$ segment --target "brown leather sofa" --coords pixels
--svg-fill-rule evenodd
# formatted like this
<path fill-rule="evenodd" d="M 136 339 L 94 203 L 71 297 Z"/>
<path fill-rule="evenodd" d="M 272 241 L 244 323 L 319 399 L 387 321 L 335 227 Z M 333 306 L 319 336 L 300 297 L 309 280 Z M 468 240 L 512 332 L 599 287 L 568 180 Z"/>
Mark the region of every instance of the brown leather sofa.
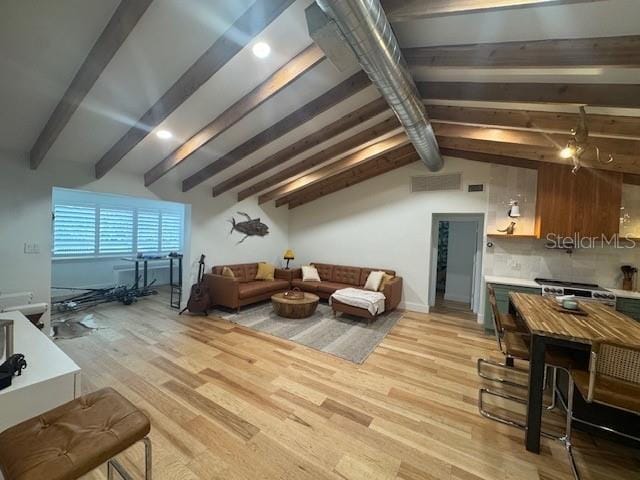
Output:
<path fill-rule="evenodd" d="M 316 294 L 322 298 L 327 299 L 337 290 L 344 288 L 363 288 L 371 271 L 383 271 L 395 277 L 387 283 L 382 292 L 385 296 L 385 312 L 389 312 L 398 307 L 402 296 L 402 277 L 397 276 L 394 270 L 365 267 L 358 267 L 318 263 L 310 263 L 315 266 L 322 281 L 318 282 L 302 282 L 302 270 L 298 268 L 291 271 L 293 275 L 291 283 L 293 287 L 297 287 L 304 291 Z M 335 302 L 333 302 L 334 312 L 339 311 L 372 319 L 373 317 L 368 311 Z"/>
<path fill-rule="evenodd" d="M 270 299 L 272 295 L 285 291 L 290 288 L 291 270 L 276 269 L 273 281 L 254 280 L 258 270 L 258 263 L 213 266 L 211 274 L 206 274 L 205 279 L 208 289 L 212 307 L 217 305 L 237 310 L 239 312 L 241 307 L 251 304 Z M 222 271 L 225 266 L 233 271 L 235 278 L 222 276 Z"/>

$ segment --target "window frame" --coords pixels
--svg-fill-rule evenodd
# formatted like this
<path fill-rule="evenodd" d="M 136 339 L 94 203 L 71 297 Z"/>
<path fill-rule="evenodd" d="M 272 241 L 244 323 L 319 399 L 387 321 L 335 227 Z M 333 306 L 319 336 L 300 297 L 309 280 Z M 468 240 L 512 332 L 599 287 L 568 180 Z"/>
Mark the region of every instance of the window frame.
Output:
<path fill-rule="evenodd" d="M 186 212 L 185 205 L 178 203 L 164 201 L 78 190 L 58 188 L 56 186 L 53 190 L 52 203 L 52 219 L 51 230 L 52 234 L 51 247 L 51 256 L 53 260 L 93 259 L 102 259 L 132 257 L 136 257 L 139 252 L 148 255 L 165 255 L 177 249 L 162 250 L 162 214 L 176 216 L 180 225 L 179 232 L 179 253 L 184 251 Z M 65 205 L 71 207 L 76 207 L 94 208 L 94 252 L 86 254 L 78 253 L 56 254 L 56 222 L 55 212 L 58 205 Z M 125 252 L 116 252 L 102 253 L 100 248 L 101 214 L 101 209 L 124 210 L 132 212 L 131 221 L 132 234 L 130 248 Z M 159 250 L 153 251 L 141 249 L 138 242 L 140 230 L 139 215 L 140 211 L 151 212 L 157 214 L 158 230 L 156 244 Z"/>

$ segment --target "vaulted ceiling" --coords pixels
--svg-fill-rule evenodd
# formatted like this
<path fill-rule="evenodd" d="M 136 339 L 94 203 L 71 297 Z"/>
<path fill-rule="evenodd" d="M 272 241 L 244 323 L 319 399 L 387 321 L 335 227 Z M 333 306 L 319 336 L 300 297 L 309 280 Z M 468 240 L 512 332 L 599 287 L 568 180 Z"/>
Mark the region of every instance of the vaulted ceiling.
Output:
<path fill-rule="evenodd" d="M 260 203 L 270 201 L 292 208 L 419 159 L 398 123 L 358 65 L 340 73 L 308 36 L 304 12 L 313 0 L 192 0 L 188 3 L 165 0 L 61 0 L 49 2 L 9 0 L 0 19 L 0 149 L 29 153 L 32 169 L 43 163 L 87 162 L 100 178 L 116 168 L 139 176 L 146 185 L 168 183 L 185 192 L 195 188 L 211 190 L 212 198 L 229 193 L 241 200 L 256 194 Z M 587 158 L 585 164 L 640 175 L 640 1 L 629 0 L 385 0 L 384 6 L 431 118 L 442 154 L 498 163 L 565 162 L 557 154 L 577 120 L 577 106 L 586 104 L 592 140 L 605 153 L 615 152 L 615 162 L 605 166 Z M 250 49 L 258 41 L 267 41 L 273 50 L 269 57 L 259 60 Z M 154 133 L 164 128 L 174 135 L 162 141 Z"/>

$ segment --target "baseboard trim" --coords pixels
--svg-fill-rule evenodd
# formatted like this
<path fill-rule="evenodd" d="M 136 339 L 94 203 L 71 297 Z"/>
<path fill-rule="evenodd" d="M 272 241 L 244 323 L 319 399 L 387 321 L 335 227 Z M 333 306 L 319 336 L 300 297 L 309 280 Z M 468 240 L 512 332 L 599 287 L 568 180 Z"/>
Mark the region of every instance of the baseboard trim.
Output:
<path fill-rule="evenodd" d="M 413 311 L 421 313 L 429 313 L 429 306 L 424 304 L 411 302 L 402 302 L 398 307 L 406 310 Z"/>

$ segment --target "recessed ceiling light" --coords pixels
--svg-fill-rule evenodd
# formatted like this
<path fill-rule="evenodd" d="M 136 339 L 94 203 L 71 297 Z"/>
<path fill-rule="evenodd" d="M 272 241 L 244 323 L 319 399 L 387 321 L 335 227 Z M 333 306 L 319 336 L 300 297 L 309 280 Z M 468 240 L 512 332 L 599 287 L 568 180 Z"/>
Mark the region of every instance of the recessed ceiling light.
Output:
<path fill-rule="evenodd" d="M 255 44 L 254 45 L 252 49 L 254 55 L 259 58 L 265 58 L 270 54 L 271 48 L 267 43 L 263 42 L 259 42 Z"/>
<path fill-rule="evenodd" d="M 173 136 L 171 132 L 167 130 L 158 130 L 160 131 L 156 132 L 157 137 L 161 139 L 169 139 Z"/>

